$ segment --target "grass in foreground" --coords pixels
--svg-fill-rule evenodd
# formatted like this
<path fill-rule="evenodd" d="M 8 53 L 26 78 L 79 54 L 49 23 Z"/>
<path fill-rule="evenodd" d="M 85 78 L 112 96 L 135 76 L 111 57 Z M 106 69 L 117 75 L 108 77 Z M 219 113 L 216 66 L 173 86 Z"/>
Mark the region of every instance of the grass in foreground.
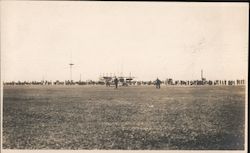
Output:
<path fill-rule="evenodd" d="M 10 87 L 4 87 L 3 111 L 3 148 L 6 149 L 137 149 L 164 150 L 166 149 L 197 150 L 234 149 L 232 150 L 244 149 L 244 121 L 245 99 L 245 88 L 237 86 L 214 87 L 164 87 L 158 90 L 153 87 L 124 87 L 117 90 L 100 86 L 92 87 L 83 86 L 59 87 L 28 86 Z"/>

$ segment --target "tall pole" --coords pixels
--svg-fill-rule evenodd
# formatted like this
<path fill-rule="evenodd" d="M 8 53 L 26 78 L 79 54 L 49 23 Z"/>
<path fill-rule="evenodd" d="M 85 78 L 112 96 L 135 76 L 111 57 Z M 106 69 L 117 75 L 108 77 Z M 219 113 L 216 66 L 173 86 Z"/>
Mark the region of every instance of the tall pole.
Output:
<path fill-rule="evenodd" d="M 201 70 L 201 80 L 203 80 L 203 70 Z"/>
<path fill-rule="evenodd" d="M 70 80 L 72 83 L 72 66 L 75 64 L 71 63 L 69 64 L 70 66 Z"/>
<path fill-rule="evenodd" d="M 70 64 L 69 62 L 70 70 L 70 84 L 71 84 L 73 80 L 72 79 L 72 68 L 74 64 L 72 62 L 72 53 L 71 51 L 70 58 Z"/>

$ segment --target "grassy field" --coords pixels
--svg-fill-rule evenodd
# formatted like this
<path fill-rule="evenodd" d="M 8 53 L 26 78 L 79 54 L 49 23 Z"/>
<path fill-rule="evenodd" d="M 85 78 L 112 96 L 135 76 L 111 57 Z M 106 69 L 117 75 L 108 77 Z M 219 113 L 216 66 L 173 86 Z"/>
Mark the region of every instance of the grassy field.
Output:
<path fill-rule="evenodd" d="M 191 150 L 238 149 L 244 149 L 244 136 L 245 88 L 241 86 L 180 87 L 162 87 L 159 91 L 152 86 L 123 87 L 116 90 L 112 87 L 108 88 L 102 86 L 15 86 L 4 86 L 3 111 L 3 148 L 6 149 L 141 149 L 159 150 L 172 149 Z"/>

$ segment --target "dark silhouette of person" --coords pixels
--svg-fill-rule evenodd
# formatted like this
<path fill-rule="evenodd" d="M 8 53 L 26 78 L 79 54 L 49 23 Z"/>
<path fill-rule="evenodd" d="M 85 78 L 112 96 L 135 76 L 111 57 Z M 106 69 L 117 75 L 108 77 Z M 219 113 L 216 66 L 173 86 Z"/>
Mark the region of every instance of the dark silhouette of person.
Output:
<path fill-rule="evenodd" d="M 118 80 L 115 76 L 114 82 L 115 84 L 115 88 L 119 87 L 118 86 Z"/>
<path fill-rule="evenodd" d="M 110 82 L 108 81 L 106 81 L 106 87 L 110 87 Z"/>
<path fill-rule="evenodd" d="M 161 82 L 157 77 L 156 82 L 156 88 L 159 89 L 160 89 L 160 86 Z"/>

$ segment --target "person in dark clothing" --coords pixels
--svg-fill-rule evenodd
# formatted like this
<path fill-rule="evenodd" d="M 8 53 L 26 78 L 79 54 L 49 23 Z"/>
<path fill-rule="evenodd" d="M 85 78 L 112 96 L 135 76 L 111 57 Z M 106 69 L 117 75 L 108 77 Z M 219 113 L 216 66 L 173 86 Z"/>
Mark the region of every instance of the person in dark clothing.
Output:
<path fill-rule="evenodd" d="M 119 87 L 118 86 L 118 80 L 115 76 L 114 82 L 115 84 L 115 88 Z"/>
<path fill-rule="evenodd" d="M 160 89 L 160 86 L 161 82 L 157 77 L 156 82 L 156 88 Z"/>
<path fill-rule="evenodd" d="M 106 81 L 106 87 L 110 87 L 110 82 L 108 81 Z"/>

